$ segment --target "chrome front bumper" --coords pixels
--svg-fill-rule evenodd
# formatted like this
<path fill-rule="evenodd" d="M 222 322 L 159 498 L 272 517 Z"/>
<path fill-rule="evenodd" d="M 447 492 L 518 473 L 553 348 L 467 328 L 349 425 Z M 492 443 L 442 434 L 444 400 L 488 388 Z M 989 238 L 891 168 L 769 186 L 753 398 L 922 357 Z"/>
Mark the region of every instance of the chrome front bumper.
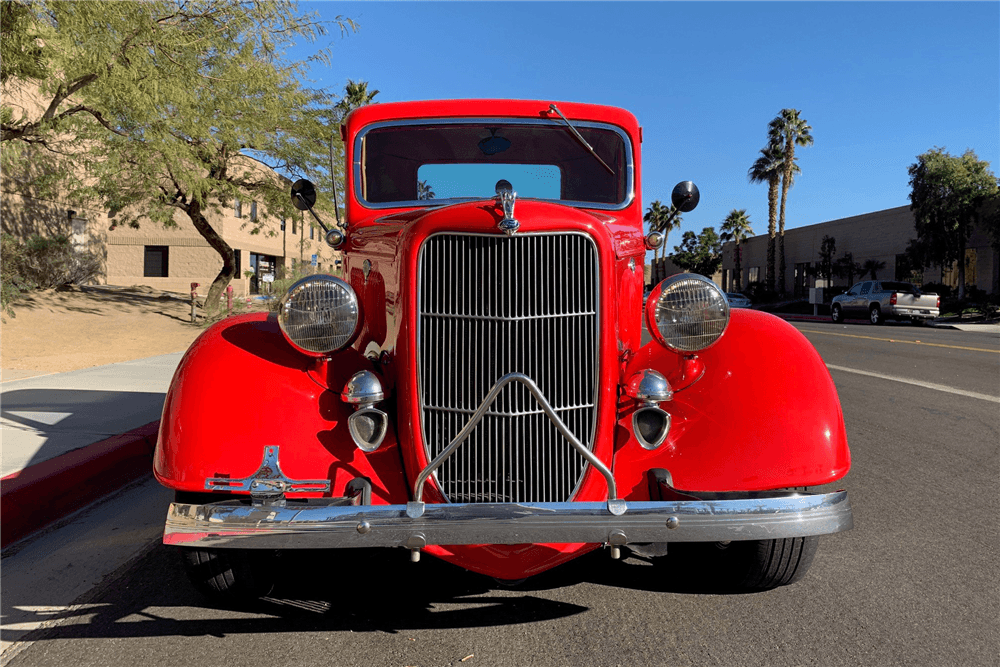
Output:
<path fill-rule="evenodd" d="M 706 494 L 710 499 L 652 501 L 580 502 L 517 504 L 463 504 L 351 505 L 348 498 L 318 499 L 298 502 L 290 500 L 283 505 L 255 505 L 229 501 L 203 505 L 172 503 L 168 512 L 164 536 L 165 544 L 196 547 L 273 549 L 399 547 L 417 549 L 430 545 L 553 543 L 603 543 L 613 545 L 656 542 L 704 542 L 785 538 L 835 533 L 853 528 L 852 512 L 846 490 L 823 494 L 786 493 Z"/>

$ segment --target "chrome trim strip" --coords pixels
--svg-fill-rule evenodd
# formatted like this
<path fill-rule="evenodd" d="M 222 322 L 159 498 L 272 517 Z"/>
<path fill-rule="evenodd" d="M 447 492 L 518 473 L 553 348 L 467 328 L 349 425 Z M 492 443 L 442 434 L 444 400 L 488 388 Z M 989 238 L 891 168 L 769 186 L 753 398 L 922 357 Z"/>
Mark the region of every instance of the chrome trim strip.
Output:
<path fill-rule="evenodd" d="M 169 507 L 163 541 L 167 545 L 259 549 L 401 547 L 413 545 L 588 543 L 703 542 L 773 539 L 837 533 L 853 528 L 852 510 L 846 490 L 823 494 L 793 494 L 783 497 L 722 500 L 646 501 L 628 503 L 628 511 L 622 515 L 611 514 L 605 503 L 429 504 L 418 518 L 407 517 L 407 505 L 367 506 L 336 505 L 344 499 L 323 499 L 300 504 L 290 500 L 286 507 L 255 507 L 233 501 L 204 505 L 173 503 Z"/>
<path fill-rule="evenodd" d="M 495 196 L 485 196 L 481 198 L 468 198 L 436 199 L 430 205 L 428 200 L 418 200 L 384 203 L 372 203 L 363 198 L 360 187 L 362 163 L 360 159 L 362 140 L 369 131 L 385 127 L 400 126 L 457 124 L 532 125 L 547 125 L 559 127 L 566 127 L 562 121 L 537 118 L 497 117 L 451 117 L 380 121 L 366 126 L 355 136 L 352 166 L 355 196 L 359 204 L 366 208 L 375 210 L 396 208 L 439 207 L 462 202 L 486 200 L 495 200 Z M 604 204 L 591 202 L 551 199 L 538 199 L 538 201 L 552 202 L 574 207 L 596 210 L 622 210 L 629 207 L 635 199 L 635 172 L 633 147 L 627 132 L 619 126 L 593 121 L 581 121 L 573 120 L 573 126 L 610 130 L 615 132 L 622 138 L 626 153 L 626 186 L 627 190 L 625 200 L 619 204 Z M 524 200 L 532 200 L 535 198 L 520 198 Z"/>

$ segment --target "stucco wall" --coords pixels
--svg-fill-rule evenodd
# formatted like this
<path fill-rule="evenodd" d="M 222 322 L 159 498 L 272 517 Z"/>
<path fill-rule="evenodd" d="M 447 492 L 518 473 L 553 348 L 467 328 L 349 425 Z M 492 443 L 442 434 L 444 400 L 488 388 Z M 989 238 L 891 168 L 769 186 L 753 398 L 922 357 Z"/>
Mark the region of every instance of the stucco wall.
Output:
<path fill-rule="evenodd" d="M 908 205 L 787 230 L 785 234 L 786 279 L 785 292 L 792 295 L 795 264 L 809 263 L 815 266 L 819 263 L 822 240 L 827 235 L 835 239 L 834 261 L 850 251 L 855 263 L 862 264 L 868 259 L 884 262 L 886 266 L 876 274 L 881 278 L 895 278 L 897 255 L 904 254 L 908 240 L 916 237 L 913 217 Z M 984 230 L 976 229 L 970 238 L 968 247 L 974 251 L 976 259 L 975 286 L 987 292 L 997 292 L 997 253 L 991 248 L 988 236 Z M 744 243 L 742 253 L 742 285 L 748 285 L 749 269 L 759 267 L 761 283 L 765 278 L 768 236 L 764 233 L 749 239 Z M 735 267 L 732 242 L 724 245 L 723 269 L 732 271 Z M 941 267 L 930 267 L 923 270 L 923 282 L 940 282 L 942 277 Z M 848 279 L 834 277 L 833 284 L 842 286 Z M 815 279 L 810 277 L 807 282 L 812 285 Z"/>

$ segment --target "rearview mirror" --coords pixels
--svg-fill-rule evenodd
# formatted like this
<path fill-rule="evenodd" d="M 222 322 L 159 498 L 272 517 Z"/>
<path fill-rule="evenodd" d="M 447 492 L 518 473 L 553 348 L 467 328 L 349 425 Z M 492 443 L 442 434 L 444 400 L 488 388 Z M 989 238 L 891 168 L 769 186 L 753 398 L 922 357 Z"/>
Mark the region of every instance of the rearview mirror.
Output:
<path fill-rule="evenodd" d="M 672 205 L 681 212 L 687 213 L 695 209 L 699 202 L 700 198 L 700 194 L 696 185 L 691 181 L 684 181 L 677 184 L 674 188 L 671 194 Z"/>

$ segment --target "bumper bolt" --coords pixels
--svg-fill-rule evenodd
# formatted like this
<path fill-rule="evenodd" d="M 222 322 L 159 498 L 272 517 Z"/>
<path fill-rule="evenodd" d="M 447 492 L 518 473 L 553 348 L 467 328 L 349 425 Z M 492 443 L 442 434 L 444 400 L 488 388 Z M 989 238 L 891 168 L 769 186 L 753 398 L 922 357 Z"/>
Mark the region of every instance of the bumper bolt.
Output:
<path fill-rule="evenodd" d="M 666 521 L 666 527 L 671 530 L 676 529 L 679 525 L 679 519 L 675 516 L 670 516 Z"/>
<path fill-rule="evenodd" d="M 410 558 L 411 562 L 415 563 L 420 561 L 420 549 L 410 549 Z"/>
<path fill-rule="evenodd" d="M 362 521 L 357 525 L 357 529 L 358 533 L 363 534 L 367 534 L 371 529 L 371 525 L 366 521 Z"/>

